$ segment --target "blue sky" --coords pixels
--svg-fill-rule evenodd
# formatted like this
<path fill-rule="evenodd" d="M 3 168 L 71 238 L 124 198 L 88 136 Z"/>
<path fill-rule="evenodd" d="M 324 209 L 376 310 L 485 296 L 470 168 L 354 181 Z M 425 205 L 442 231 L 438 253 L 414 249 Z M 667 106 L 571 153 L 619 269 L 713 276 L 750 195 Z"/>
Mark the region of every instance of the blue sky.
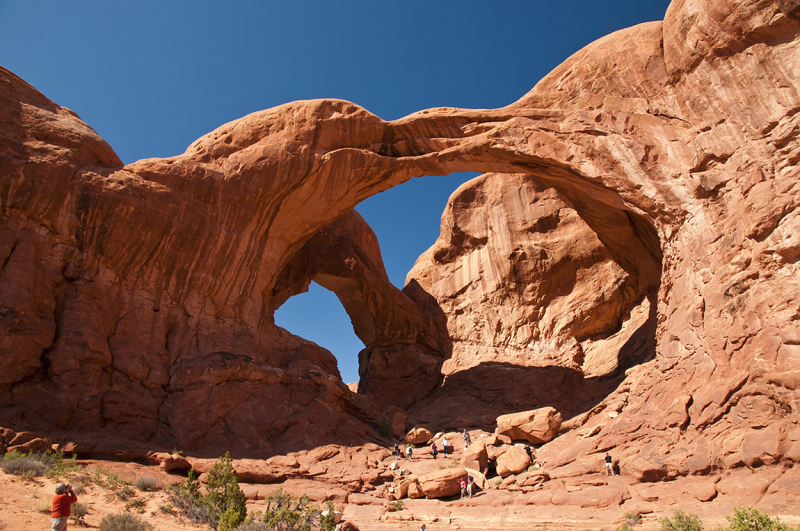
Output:
<path fill-rule="evenodd" d="M 567 3 L 526 0 L 497 2 L 461 0 L 434 1 L 342 0 L 325 2 L 306 0 L 279 1 L 142 0 L 135 2 L 110 2 L 106 0 L 0 0 L 0 62 L 58 103 L 72 109 L 110 143 L 124 162 L 180 154 L 197 137 L 246 114 L 298 99 L 327 97 L 349 99 L 385 119 L 395 119 L 428 107 L 493 108 L 509 104 L 525 94 L 537 81 L 577 50 L 607 33 L 645 21 L 662 20 L 668 0 L 573 0 Z M 475 174 L 419 178 L 362 202 L 357 208 L 377 233 L 390 279 L 401 288 L 415 259 L 437 239 L 442 209 L 453 189 Z M 313 284 L 309 292 L 290 299 L 276 314 L 276 323 L 331 350 L 337 356 L 344 381 L 357 381 L 357 353 L 363 347 L 335 295 Z"/>

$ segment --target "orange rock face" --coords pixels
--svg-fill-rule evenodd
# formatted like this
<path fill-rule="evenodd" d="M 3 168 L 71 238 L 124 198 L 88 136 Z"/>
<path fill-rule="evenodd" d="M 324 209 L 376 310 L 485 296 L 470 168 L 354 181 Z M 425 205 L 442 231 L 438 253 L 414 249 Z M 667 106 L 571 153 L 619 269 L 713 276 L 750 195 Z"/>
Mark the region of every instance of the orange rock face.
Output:
<path fill-rule="evenodd" d="M 408 408 L 409 422 L 491 424 L 496 415 L 551 406 L 564 413 L 564 434 L 536 452 L 552 468 L 592 470 L 607 450 L 642 481 L 795 461 L 800 341 L 800 214 L 800 91 L 800 9 L 795 2 L 755 1 L 674 0 L 663 20 L 614 33 L 577 52 L 517 102 L 498 110 L 431 109 L 388 123 L 347 101 L 305 100 L 247 116 L 207 134 L 176 158 L 143 160 L 123 167 L 113 150 L 80 120 L 4 69 L 0 76 L 0 424 L 78 438 L 101 432 L 107 438 L 211 452 L 221 448 L 260 455 L 332 442 L 364 443 L 376 436 L 371 424 L 390 404 Z M 489 173 L 453 195 L 439 242 L 419 260 L 402 293 L 387 284 L 372 235 L 351 211 L 360 200 L 411 178 L 467 170 Z M 331 354 L 274 326 L 272 311 L 314 279 L 337 292 L 367 347 L 362 353 L 359 395 L 344 387 Z M 565 493 L 551 498 L 556 505 L 594 499 Z"/>

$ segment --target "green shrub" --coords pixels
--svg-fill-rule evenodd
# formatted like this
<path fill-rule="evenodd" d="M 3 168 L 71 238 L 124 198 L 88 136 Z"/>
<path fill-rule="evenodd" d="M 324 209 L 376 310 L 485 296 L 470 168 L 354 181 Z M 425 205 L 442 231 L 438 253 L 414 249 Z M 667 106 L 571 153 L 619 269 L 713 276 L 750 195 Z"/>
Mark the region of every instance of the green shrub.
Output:
<path fill-rule="evenodd" d="M 774 518 L 751 507 L 738 507 L 733 509 L 734 513 L 732 517 L 726 517 L 729 523 L 728 531 L 792 531 L 792 528 L 787 525 L 780 522 L 779 518 Z"/>
<path fill-rule="evenodd" d="M 226 522 L 234 528 L 244 521 L 246 514 L 246 499 L 238 484 L 238 476 L 233 468 L 230 453 L 226 451 L 226 454 L 218 459 L 208 474 L 208 482 L 206 488 L 207 493 L 204 497 L 204 501 L 208 506 L 213 517 L 219 521 L 224 513 L 229 513 Z"/>
<path fill-rule="evenodd" d="M 633 529 L 627 524 L 629 523 L 625 523 L 616 529 L 616 531 L 633 531 Z"/>
<path fill-rule="evenodd" d="M 135 479 L 134 483 L 134 487 L 140 490 L 145 491 L 155 491 L 159 489 L 159 480 L 151 476 L 142 476 Z"/>
<path fill-rule="evenodd" d="M 151 525 L 139 516 L 129 513 L 120 513 L 122 514 L 107 515 L 102 519 L 98 527 L 98 531 L 148 531 L 152 529 Z"/>
<path fill-rule="evenodd" d="M 397 500 L 390 503 L 391 507 L 392 505 L 396 511 L 400 511 L 404 509 L 404 502 L 401 500 Z"/>
<path fill-rule="evenodd" d="M 238 510 L 233 507 L 230 507 L 221 515 L 219 521 L 217 529 L 219 531 L 232 531 L 237 528 L 243 519 L 242 519 Z"/>
<path fill-rule="evenodd" d="M 219 458 L 209 472 L 205 496 L 200 491 L 200 484 L 194 470 L 190 469 L 187 480 L 176 488 L 172 487 L 165 489 L 168 493 L 170 504 L 182 512 L 192 523 L 208 525 L 214 529 L 234 529 L 243 522 L 246 516 L 246 499 L 238 484 L 238 478 L 232 465 L 230 454 L 226 452 L 225 456 Z"/>
<path fill-rule="evenodd" d="M 59 451 L 57 452 L 49 453 L 46 455 L 48 467 L 47 477 L 52 479 L 66 477 L 70 474 L 79 472 L 83 470 L 83 466 L 77 463 L 77 456 L 75 455 L 67 459 L 64 458 L 63 452 Z"/>
<path fill-rule="evenodd" d="M 321 522 L 321 511 L 311 503 L 308 497 L 295 498 L 281 490 L 280 488 L 270 496 L 265 499 L 266 505 L 266 512 L 258 514 L 254 520 L 267 524 L 269 530 L 278 529 L 282 531 L 310 531 L 320 528 Z"/>
<path fill-rule="evenodd" d="M 102 487 L 105 487 L 111 490 L 116 490 L 122 487 L 130 486 L 130 483 L 124 480 L 120 476 L 101 467 L 98 467 L 93 470 L 93 482 Z M 124 500 L 128 498 L 120 498 Z"/>
<path fill-rule="evenodd" d="M 321 512 L 320 519 L 320 531 L 334 531 L 336 525 L 335 518 L 335 509 L 334 505 L 332 501 L 329 500 L 325 502 L 325 510 Z"/>
<path fill-rule="evenodd" d="M 672 518 L 666 517 L 660 519 L 661 531 L 702 531 L 703 527 L 700 518 L 696 515 L 688 515 L 680 510 L 675 510 Z"/>

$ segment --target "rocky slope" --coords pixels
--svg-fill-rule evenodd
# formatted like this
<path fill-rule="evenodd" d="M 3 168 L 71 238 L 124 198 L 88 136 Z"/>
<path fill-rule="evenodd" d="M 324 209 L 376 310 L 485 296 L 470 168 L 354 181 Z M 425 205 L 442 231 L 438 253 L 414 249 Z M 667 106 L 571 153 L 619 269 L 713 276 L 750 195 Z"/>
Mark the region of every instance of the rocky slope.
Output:
<path fill-rule="evenodd" d="M 625 474 L 644 481 L 797 461 L 800 453 L 796 430 L 800 349 L 799 223 L 800 97 L 800 4 L 783 0 L 710 1 L 674 0 L 663 20 L 614 33 L 577 52 L 516 103 L 498 110 L 431 109 L 388 123 L 349 102 L 326 100 L 295 102 L 223 125 L 174 158 L 145 160 L 123 167 L 109 146 L 71 112 L 54 104 L 7 70 L 0 71 L 0 294 L 0 424 L 51 431 L 68 430 L 198 450 L 224 447 L 259 455 L 334 441 L 356 443 L 371 440 L 370 418 L 398 399 L 414 418 L 454 424 L 455 405 L 446 401 L 485 379 L 487 389 L 468 394 L 473 403 L 485 401 L 484 423 L 499 395 L 514 397 L 519 381 L 549 392 L 525 394 L 496 408 L 524 410 L 552 404 L 564 408 L 566 433 L 541 449 L 543 457 L 566 474 L 581 474 L 597 464 L 597 454 L 613 448 Z M 358 248 L 376 252 L 368 238 L 343 221 L 347 245 L 337 248 L 319 231 L 345 216 L 364 198 L 416 176 L 467 170 L 496 173 L 462 194 L 439 245 L 421 261 L 403 295 L 387 285 L 374 255 L 351 260 Z M 274 327 L 272 311 L 314 279 L 337 291 L 367 347 L 361 358 L 360 396 L 346 390 L 330 353 Z M 297 252 L 313 253 L 314 246 L 329 247 L 330 263 L 296 263 Z M 479 191 L 500 208 L 493 219 L 468 193 Z M 630 333 L 638 347 L 621 362 L 619 333 Z M 521 209 L 503 201 L 527 190 L 536 197 Z M 520 242 L 486 236 L 488 219 Z M 545 257 L 532 252 L 553 235 L 561 245 Z M 547 278 L 570 287 L 569 293 L 548 293 Z M 543 225 L 527 234 L 522 226 L 543 220 Z M 477 319 L 481 335 L 466 333 Z M 561 244 L 560 233 L 582 244 Z"/>

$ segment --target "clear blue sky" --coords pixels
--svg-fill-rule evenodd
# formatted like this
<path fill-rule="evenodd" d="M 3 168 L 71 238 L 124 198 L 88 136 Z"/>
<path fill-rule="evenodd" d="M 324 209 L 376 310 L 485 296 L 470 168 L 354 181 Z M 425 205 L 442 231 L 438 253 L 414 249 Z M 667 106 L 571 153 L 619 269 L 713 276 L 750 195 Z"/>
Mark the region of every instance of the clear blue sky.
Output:
<path fill-rule="evenodd" d="M 349 99 L 385 119 L 395 119 L 428 107 L 495 108 L 514 102 L 572 53 L 612 31 L 646 21 L 663 19 L 668 0 L 573 0 L 569 2 L 522 0 L 490 1 L 286 0 L 280 1 L 140 0 L 132 3 L 103 0 L 0 0 L 0 62 L 58 103 L 72 109 L 110 143 L 124 162 L 180 154 L 197 138 L 230 120 L 293 100 L 326 97 Z M 391 280 L 401 288 L 415 259 L 437 239 L 442 209 L 452 191 L 474 173 L 417 179 L 364 201 L 357 209 L 376 231 Z M 278 324 L 331 350 L 337 356 L 344 381 L 357 381 L 357 353 L 363 347 L 335 295 L 313 284 L 310 292 L 292 298 L 275 314 Z"/>

